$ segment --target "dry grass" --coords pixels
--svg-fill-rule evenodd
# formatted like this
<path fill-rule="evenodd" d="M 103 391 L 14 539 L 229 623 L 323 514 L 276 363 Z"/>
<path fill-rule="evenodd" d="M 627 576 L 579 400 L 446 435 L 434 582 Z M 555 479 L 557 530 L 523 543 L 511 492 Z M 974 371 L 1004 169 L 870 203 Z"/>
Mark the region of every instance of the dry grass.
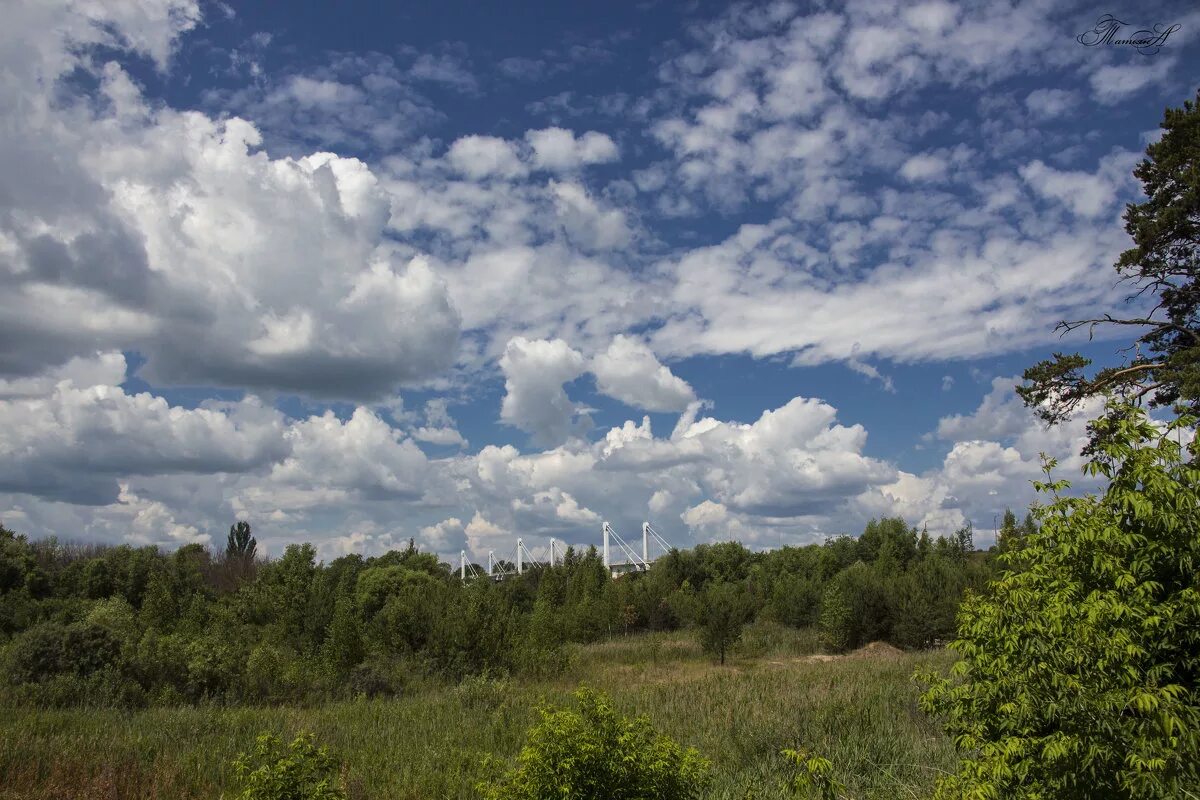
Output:
<path fill-rule="evenodd" d="M 647 714 L 661 729 L 712 759 L 716 778 L 707 797 L 729 799 L 785 797 L 780 785 L 788 773 L 777 751 L 802 744 L 831 758 L 851 798 L 903 798 L 927 795 L 937 773 L 954 763 L 949 742 L 917 711 L 911 676 L 916 667 L 947 662 L 945 653 L 905 654 L 882 649 L 825 662 L 813 660 L 809 634 L 765 627 L 749 632 L 744 652 L 723 668 L 702 655 L 688 636 L 680 634 L 628 637 L 581 649 L 570 671 L 549 681 L 473 681 L 394 700 L 341 703 L 311 708 L 192 708 L 156 709 L 130 714 L 108 710 L 47 711 L 9 710 L 0 716 L 0 798 L 15 800 L 154 798 L 214 798 L 232 795 L 231 761 L 263 730 L 285 735 L 310 729 L 342 759 L 351 798 L 471 798 L 476 784 L 490 776 L 486 756 L 514 757 L 540 703 L 562 704 L 580 681 L 609 692 L 624 712 Z"/>

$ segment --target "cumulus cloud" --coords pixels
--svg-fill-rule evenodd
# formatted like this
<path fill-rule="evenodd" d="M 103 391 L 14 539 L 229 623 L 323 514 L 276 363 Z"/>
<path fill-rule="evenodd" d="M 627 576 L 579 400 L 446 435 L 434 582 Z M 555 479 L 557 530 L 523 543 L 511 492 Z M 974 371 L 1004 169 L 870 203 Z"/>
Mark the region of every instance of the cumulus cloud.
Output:
<path fill-rule="evenodd" d="M 169 405 L 165 400 L 147 393 L 129 394 L 116 387 L 92 384 L 76 385 L 71 377 L 56 384 L 49 395 L 0 400 L 0 490 L 85 504 L 113 503 L 119 495 L 119 478 L 134 475 L 193 473 L 245 472 L 263 466 L 283 456 L 288 449 L 281 415 L 250 398 L 240 403 L 189 409 Z"/>
<path fill-rule="evenodd" d="M 790 359 L 797 367 L 834 361 L 890 387 L 878 366 L 988 356 L 1043 344 L 1061 316 L 1114 302 L 1109 265 L 1126 243 L 1114 221 L 1139 153 L 1065 141 L 1054 126 L 1031 123 L 1080 113 L 1087 90 L 1103 104 L 1127 98 L 1175 73 L 1170 58 L 1120 68 L 1066 42 L 1053 5 L 924 2 L 904 9 L 798 12 L 786 4 L 739 6 L 689 27 L 689 39 L 661 64 L 649 93 L 597 100 L 599 110 L 647 127 L 635 174 L 609 179 L 621 150 L 608 134 L 548 127 L 511 140 L 454 130 L 445 149 L 419 135 L 441 116 L 413 83 L 476 91 L 460 53 L 330 54 L 324 67 L 254 75 L 252 87 L 208 97 L 199 110 L 176 111 L 119 64 L 132 53 L 167 71 L 176 41 L 200 20 L 193 3 L 23 3 L 10 10 L 0 40 L 0 108 L 9 109 L 0 146 L 0 326 L 0 508 L 33 533 L 76 531 L 93 538 L 168 543 L 201 540 L 236 516 L 252 518 L 264 544 L 311 538 L 328 554 L 383 549 L 412 536 L 438 552 L 508 553 L 518 532 L 590 544 L 602 518 L 631 533 L 648 514 L 676 544 L 735 536 L 756 545 L 809 541 L 896 512 L 939 533 L 1027 502 L 1040 448 L 1077 467 L 1078 426 L 1041 431 L 1011 399 L 1011 382 L 998 381 L 974 412 L 947 415 L 927 441 L 946 450 L 938 467 L 915 475 L 868 454 L 866 428 L 841 424 L 830 404 L 803 396 L 743 420 L 718 418 L 661 359 L 733 353 Z M 528 432 L 541 450 L 489 445 L 473 454 L 441 399 L 419 413 L 399 414 L 398 386 L 454 390 L 456 404 L 499 369 L 506 382 L 500 420 Z M 292 419 L 254 399 L 189 408 L 119 386 L 127 378 L 123 350 L 138 353 L 136 377 L 152 384 L 305 395 L 319 403 Z M 649 418 L 627 420 L 590 441 L 582 375 L 591 371 L 598 391 L 644 411 L 681 412 L 673 430 L 655 435 Z M 753 202 L 756 225 L 728 218 L 675 238 L 670 218 L 736 212 Z M 584 97 L 561 95 L 538 108 L 575 115 Z M 1021 73 L 1062 76 L 1062 88 L 1030 90 Z M 911 102 L 924 88 L 952 99 L 936 112 Z M 509 75 L 540 73 L 529 58 L 502 66 Z M 443 458 L 425 457 L 417 441 L 453 449 Z M 323 400 L 351 400 L 327 413 Z"/>
<path fill-rule="evenodd" d="M 1174 66 L 1175 59 L 1168 57 L 1145 59 L 1146 63 L 1102 66 L 1091 74 L 1090 81 L 1093 94 L 1102 104 L 1115 104 L 1144 89 L 1149 85 L 1163 80 Z"/>
<path fill-rule="evenodd" d="M 619 155 L 616 145 L 608 135 L 595 131 L 589 131 L 580 136 L 569 130 L 557 127 L 527 131 L 524 139 L 532 150 L 532 163 L 534 168 L 555 172 L 573 171 L 585 166 L 616 161 Z"/>
<path fill-rule="evenodd" d="M 88 357 L 74 357 L 64 364 L 50 369 L 40 374 L 21 378 L 0 379 L 0 399 L 37 398 L 52 394 L 59 384 L 65 382 L 79 388 L 98 386 L 117 386 L 125 380 L 127 366 L 124 355 L 119 352 L 110 352 Z"/>
<path fill-rule="evenodd" d="M 500 419 L 533 435 L 535 441 L 544 444 L 558 444 L 571 435 L 585 430 L 589 422 L 567 395 L 562 385 L 584 374 L 586 363 L 584 356 L 562 340 L 530 340 L 523 337 L 515 337 L 509 341 L 499 363 L 505 378 L 505 395 L 502 402 Z"/>
<path fill-rule="evenodd" d="M 448 412 L 446 398 L 434 398 L 426 402 L 425 411 L 425 425 L 414 430 L 412 434 L 414 439 L 438 445 L 453 445 L 462 448 L 468 445 L 467 441 L 458 430 L 455 422 Z"/>
<path fill-rule="evenodd" d="M 422 527 L 420 531 L 421 542 L 437 553 L 453 553 L 457 547 L 460 551 L 468 543 L 464 523 L 456 517 L 452 517 L 429 526 Z"/>
<path fill-rule="evenodd" d="M 1046 119 L 1059 117 L 1065 115 L 1078 105 L 1079 99 L 1074 91 L 1061 89 L 1037 89 L 1027 95 L 1024 102 L 1029 111 L 1041 118 Z"/>
<path fill-rule="evenodd" d="M 938 181 L 946 177 L 947 165 L 943 159 L 933 155 L 925 154 L 921 154 L 910 157 L 900 168 L 900 174 L 909 181 Z"/>
<path fill-rule="evenodd" d="M 687 382 L 674 375 L 668 367 L 660 363 L 650 348 L 635 337 L 616 335 L 607 349 L 593 358 L 591 365 L 600 392 L 634 407 L 652 411 L 682 411 L 696 399 L 694 391 Z"/>
<path fill-rule="evenodd" d="M 1116 198 L 1112 181 L 1103 175 L 1074 171 L 1062 171 L 1049 166 L 1036 159 L 1020 169 L 1021 176 L 1038 194 L 1062 203 L 1077 215 L 1087 217 L 1098 217 L 1112 206 Z"/>
<path fill-rule="evenodd" d="M 631 241 L 632 233 L 627 223 L 625 213 L 617 209 L 604 209 L 591 197 L 584 187 L 574 183 L 551 181 L 550 187 L 554 197 L 556 210 L 570 241 L 587 251 L 605 250 L 623 247 Z"/>
<path fill-rule="evenodd" d="M 1019 435 L 1031 426 L 1031 416 L 1028 409 L 1020 402 L 1015 390 L 1019 382 L 1016 378 L 999 377 L 992 380 L 991 390 L 984 398 L 979 407 L 969 414 L 955 414 L 941 417 L 936 428 L 937 436 L 948 441 L 984 439 L 992 438 L 1006 440 Z"/>
<path fill-rule="evenodd" d="M 1099 403 L 1090 403 L 1072 420 L 1048 429 L 1021 401 L 1013 389 L 1019 378 L 1005 377 L 993 379 L 990 390 L 971 413 L 948 415 L 938 421 L 936 436 L 950 445 L 940 465 L 921 475 L 900 472 L 894 482 L 870 489 L 856 500 L 863 510 L 876 514 L 900 514 L 914 524 L 926 526 L 934 534 L 945 534 L 969 522 L 976 527 L 976 545 L 986 546 L 994 541 L 996 523 L 1007 509 L 1019 514 L 1037 499 L 1031 482 L 1042 477 L 1040 455 L 1045 453 L 1059 461 L 1058 475 L 1072 481 L 1075 491 L 1096 490 L 1097 481 L 1080 473 L 1084 462 L 1081 452 L 1087 441 L 1087 419 L 1099 411 Z"/>
<path fill-rule="evenodd" d="M 514 146 L 508 141 L 498 137 L 474 135 L 470 135 L 455 140 L 447 152 L 446 158 L 453 168 L 469 178 L 476 180 L 490 177 L 509 178 L 519 177 L 527 171 Z"/>
<path fill-rule="evenodd" d="M 95 21 L 52 3 L 21 7 L 21 14 L 40 16 L 42 27 L 8 26 L 2 64 L 15 77 L 0 87 L 4 108 L 40 108 L 42 112 L 10 116 L 0 164 L 21 194 L 0 193 L 0 318 L 0 341 L 34 343 L 0 348 L 0 373 L 26 377 L 102 349 L 137 349 L 147 360 L 141 375 L 160 384 L 217 385 L 360 398 L 385 396 L 402 383 L 423 379 L 448 365 L 455 356 L 459 319 L 429 262 L 408 254 L 399 257 L 383 234 L 390 206 L 370 168 L 357 160 L 326 154 L 274 159 L 259 149 L 263 139 L 255 126 L 237 117 L 221 120 L 143 102 L 138 88 L 117 63 L 91 61 L 83 44 L 137 48 L 165 64 L 174 37 L 195 21 L 189 6 L 164 4 L 98 11 Z M 72 70 L 94 68 L 104 103 L 72 95 L 56 82 Z M 325 97 L 330 87 L 309 86 L 316 97 Z M 40 31 L 27 41 L 12 31 Z"/>
<path fill-rule="evenodd" d="M 326 502 L 325 490 L 350 493 L 351 497 L 417 499 L 423 495 L 428 479 L 427 459 L 415 444 L 369 409 L 358 406 L 347 420 L 341 420 L 330 411 L 293 424 L 287 432 L 291 453 L 272 467 L 269 477 L 271 483 L 283 486 L 318 490 L 317 502 Z"/>

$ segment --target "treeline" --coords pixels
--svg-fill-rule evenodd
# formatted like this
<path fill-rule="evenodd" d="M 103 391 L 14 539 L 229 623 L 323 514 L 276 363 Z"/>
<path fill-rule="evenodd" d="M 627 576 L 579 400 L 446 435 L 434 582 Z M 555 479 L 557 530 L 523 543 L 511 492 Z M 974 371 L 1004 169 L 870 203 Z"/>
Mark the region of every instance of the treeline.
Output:
<path fill-rule="evenodd" d="M 754 553 L 738 543 L 703 545 L 666 555 L 649 571 L 611 580 L 596 550 L 568 551 L 563 563 L 495 583 L 485 578 L 463 583 L 448 565 L 412 546 L 369 559 L 353 554 L 320 564 L 311 545 L 290 545 L 279 559 L 258 559 L 248 524 L 233 527 L 226 548 L 215 552 L 195 544 L 165 554 L 156 548 L 65 546 L 53 540 L 31 541 L 0 526 L 0 658 L 6 701 L 53 706 L 84 704 L 136 707 L 188 703 L 275 703 L 403 693 L 424 680 L 457 680 L 469 674 L 553 673 L 565 667 L 570 645 L 633 632 L 696 626 L 705 645 L 723 658 L 743 623 L 759 619 L 797 627 L 819 626 L 827 648 L 841 651 L 879 638 L 909 648 L 928 646 L 953 634 L 955 613 L 965 590 L 984 585 L 991 569 L 988 554 L 973 550 L 969 527 L 949 538 L 932 539 L 895 518 L 871 522 L 859 537 L 840 536 L 819 545 Z M 1010 513 L 1005 520 L 1010 536 L 1022 530 Z"/>

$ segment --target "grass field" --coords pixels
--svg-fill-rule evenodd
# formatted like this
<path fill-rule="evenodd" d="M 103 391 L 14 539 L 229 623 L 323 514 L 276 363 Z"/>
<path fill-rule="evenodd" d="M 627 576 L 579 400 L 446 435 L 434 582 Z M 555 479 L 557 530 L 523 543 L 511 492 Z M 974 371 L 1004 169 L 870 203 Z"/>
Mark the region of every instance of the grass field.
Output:
<path fill-rule="evenodd" d="M 785 798 L 780 785 L 788 773 L 778 750 L 803 744 L 831 758 L 850 798 L 905 798 L 927 796 L 939 771 L 953 766 L 951 744 L 916 708 L 917 689 L 909 679 L 917 667 L 949 664 L 946 652 L 902 654 L 884 650 L 831 659 L 812 656 L 816 644 L 808 632 L 761 627 L 748 631 L 744 644 L 727 667 L 716 666 L 685 634 L 635 636 L 581 648 L 564 674 L 548 680 L 473 680 L 456 687 L 429 687 L 410 697 L 299 708 L 175 708 L 126 713 L 108 710 L 44 711 L 0 709 L 0 799 L 216 798 L 233 794 L 232 760 L 264 730 L 286 736 L 309 729 L 344 763 L 344 777 L 351 799 L 474 798 L 474 786 L 501 767 L 486 757 L 512 758 L 519 750 L 539 703 L 564 704 L 580 682 L 607 691 L 624 712 L 647 714 L 662 731 L 699 750 L 713 762 L 715 777 L 708 798 Z"/>

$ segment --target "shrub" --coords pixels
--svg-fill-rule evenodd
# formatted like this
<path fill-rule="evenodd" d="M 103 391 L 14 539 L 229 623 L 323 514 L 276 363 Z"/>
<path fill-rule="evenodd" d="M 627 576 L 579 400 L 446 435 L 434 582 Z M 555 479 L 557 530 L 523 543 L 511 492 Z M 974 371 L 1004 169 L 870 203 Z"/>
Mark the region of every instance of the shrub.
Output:
<path fill-rule="evenodd" d="M 1021 548 L 1001 556 L 1010 568 L 981 595 L 968 598 L 960 613 L 957 640 L 951 645 L 962 657 L 949 678 L 925 677 L 930 684 L 921 706 L 942 717 L 963 757 L 957 774 L 940 782 L 938 797 L 1073 798 L 1159 798 L 1184 796 L 1183 789 L 1200 787 L 1200 528 L 1200 449 L 1194 440 L 1187 460 L 1175 436 L 1194 420 L 1181 419 L 1162 432 L 1139 411 L 1114 405 L 1106 417 L 1094 423 L 1093 458 L 1086 470 L 1110 480 L 1103 496 L 1057 497 L 1065 481 L 1040 483 L 1038 489 L 1056 494 L 1052 504 L 1035 512 L 1041 527 L 1025 535 Z"/>
<path fill-rule="evenodd" d="M 240 754 L 234 763 L 234 770 L 242 787 L 237 800 L 344 800 L 345 796 L 337 777 L 338 766 L 325 747 L 317 747 L 312 733 L 301 733 L 284 750 L 278 737 L 262 733 L 257 739 L 253 752 Z"/>
<path fill-rule="evenodd" d="M 689 800 L 700 796 L 708 781 L 709 765 L 694 748 L 685 749 L 671 739 L 656 732 L 645 716 L 628 719 L 615 712 L 607 696 L 583 687 L 575 693 L 580 711 L 540 709 L 541 721 L 532 728 L 515 767 L 496 784 L 479 787 L 487 800 L 541 800 L 552 797 L 564 800 Z"/>
<path fill-rule="evenodd" d="M 805 750 L 784 749 L 781 754 L 795 772 L 788 788 L 798 796 L 818 800 L 835 800 L 844 788 L 833 776 L 833 764 L 828 759 Z"/>

